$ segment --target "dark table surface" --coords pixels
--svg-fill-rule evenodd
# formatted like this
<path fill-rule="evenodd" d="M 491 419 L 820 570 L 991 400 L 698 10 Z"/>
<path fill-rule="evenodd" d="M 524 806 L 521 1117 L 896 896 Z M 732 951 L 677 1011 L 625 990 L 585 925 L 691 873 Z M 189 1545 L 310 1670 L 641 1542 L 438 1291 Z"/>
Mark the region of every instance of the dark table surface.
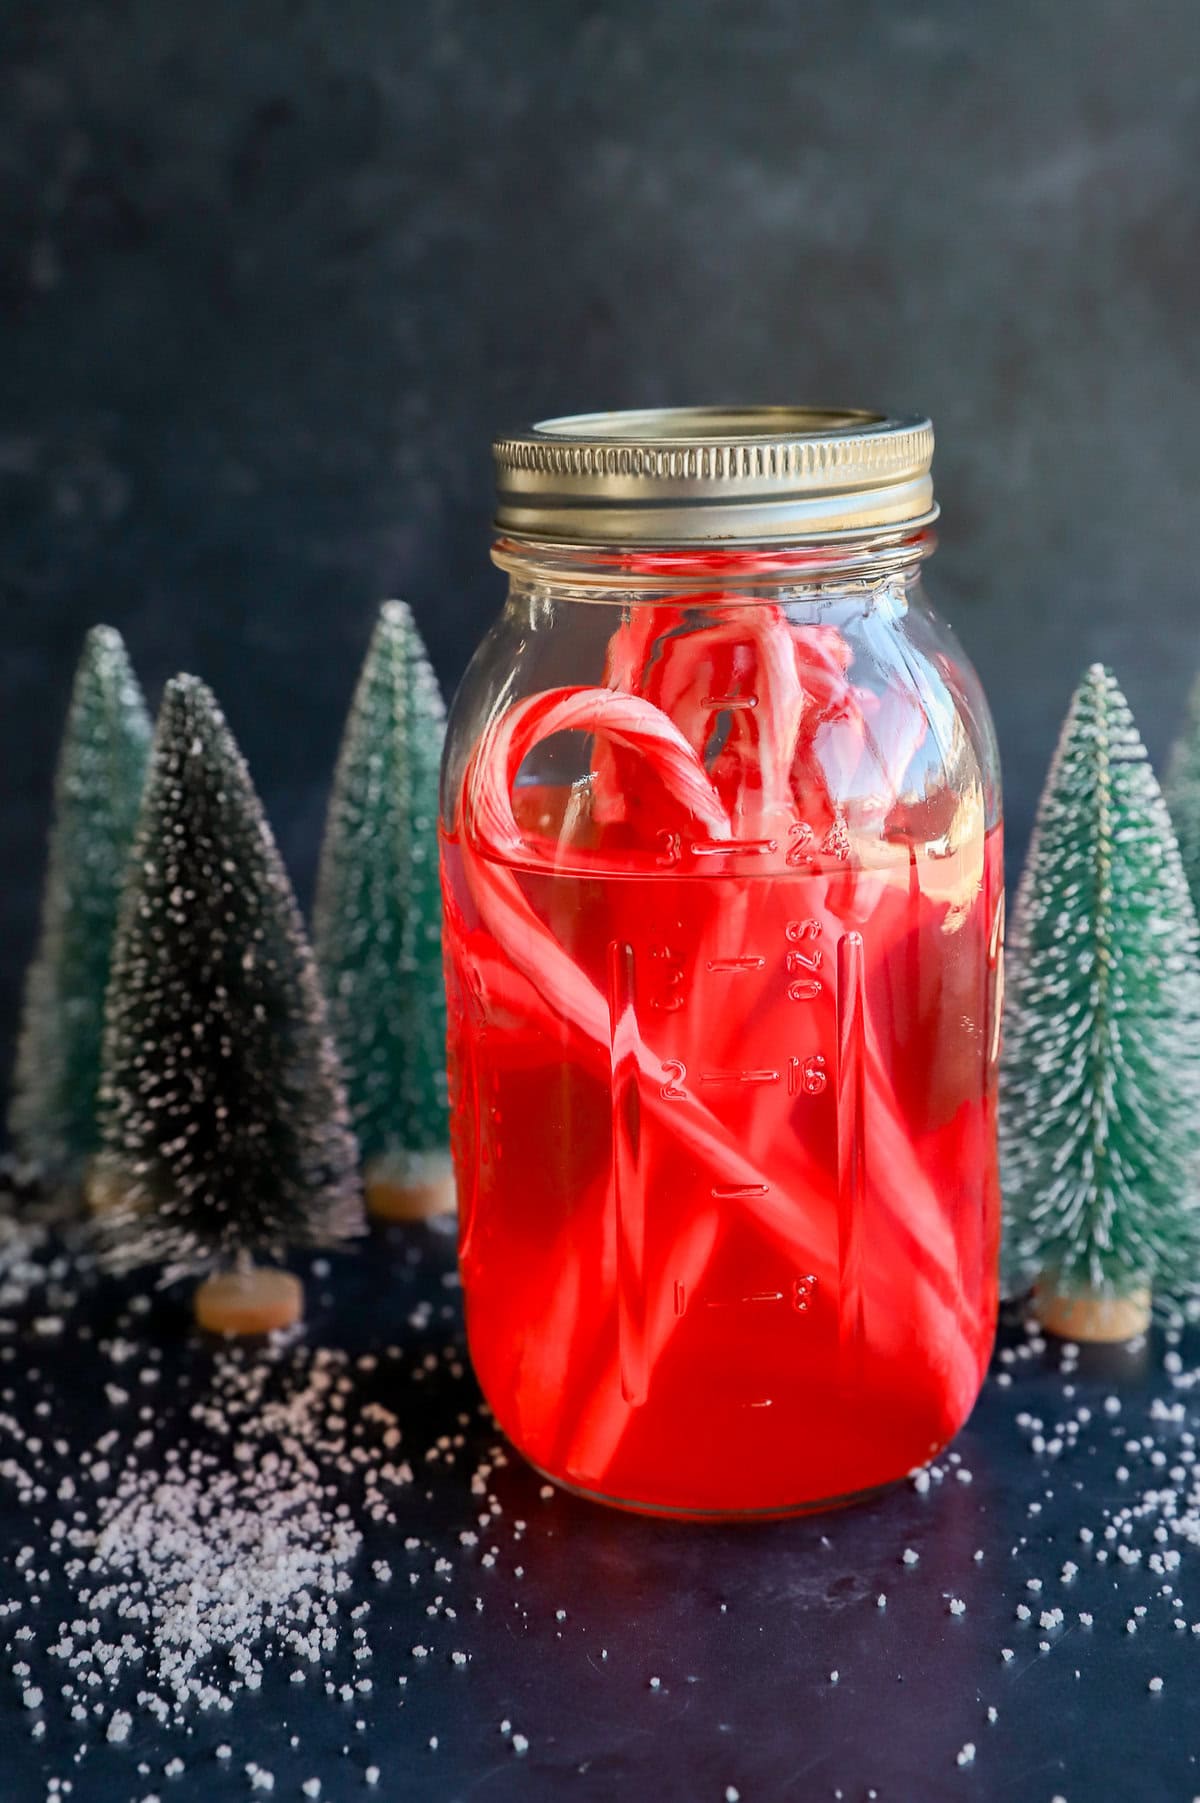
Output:
<path fill-rule="evenodd" d="M 24 1642 L 10 1638 L 16 1618 L 0 1620 L 4 1750 L 0 1794 L 8 1803 L 43 1800 L 69 1778 L 74 1803 L 249 1796 L 248 1761 L 272 1771 L 275 1797 L 302 1797 L 301 1782 L 320 1777 L 322 1799 L 674 1799 L 776 1803 L 776 1799 L 1010 1800 L 1191 1799 L 1199 1794 L 1200 1549 L 1190 1537 L 1193 1337 L 1069 1356 L 1009 1326 L 975 1415 L 934 1474 L 845 1513 L 753 1527 L 701 1527 L 620 1516 L 548 1488 L 515 1454 L 492 1470 L 481 1498 L 469 1480 L 497 1440 L 466 1363 L 452 1237 L 436 1227 L 377 1232 L 368 1250 L 310 1273 L 305 1345 L 381 1354 L 371 1392 L 397 1408 L 416 1480 L 397 1495 L 395 1528 L 368 1523 L 347 1604 L 370 1599 L 374 1691 L 349 1703 L 289 1680 L 286 1661 L 268 1663 L 263 1689 L 224 1714 L 195 1712 L 184 1727 L 160 1728 L 140 1710 L 124 1746 L 106 1744 L 102 1725 L 73 1723 L 54 1693 L 61 1680 L 42 1644 L 73 1604 L 54 1575 Z M 10 1294 L 0 1373 L 5 1415 L 28 1418 L 47 1399 L 61 1447 L 92 1444 L 105 1425 L 103 1346 L 117 1333 L 157 1365 L 155 1432 L 161 1444 L 210 1381 L 216 1350 L 191 1333 L 185 1296 L 157 1295 L 146 1313 L 127 1313 L 138 1284 L 89 1279 L 60 1264 L 56 1289 Z M 0 1480 L 0 1593 L 22 1595 L 17 1549 L 33 1544 L 38 1567 L 60 1502 L 30 1507 Z M 22 1658 L 47 1690 L 44 1710 L 28 1710 L 8 1669 Z M 37 1332 L 48 1306 L 58 1310 L 63 1331 Z M 394 1568 L 387 1584 L 370 1575 L 380 1557 Z M 1061 1608 L 1064 1620 L 1041 1627 L 1039 1614 Z"/>

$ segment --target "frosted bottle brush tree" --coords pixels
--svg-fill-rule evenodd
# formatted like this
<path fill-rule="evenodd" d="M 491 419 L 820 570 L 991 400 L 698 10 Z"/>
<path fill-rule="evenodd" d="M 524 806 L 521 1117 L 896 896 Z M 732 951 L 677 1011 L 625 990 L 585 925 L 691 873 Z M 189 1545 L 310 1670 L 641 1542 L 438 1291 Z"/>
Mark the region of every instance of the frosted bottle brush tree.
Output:
<path fill-rule="evenodd" d="M 1145 1327 L 1152 1293 L 1164 1301 L 1195 1290 L 1200 1276 L 1200 1192 L 1197 1181 L 1200 1002 L 1197 922 L 1166 808 L 1129 709 L 1112 675 L 1098 664 L 1087 671 L 1075 694 L 1041 798 L 1031 851 L 1019 890 L 1010 944 L 1002 1071 L 1001 1131 L 1009 1264 L 1014 1275 L 1035 1281 L 1035 1306 L 1045 1325 L 1073 1339 L 1121 1339 Z"/>
<path fill-rule="evenodd" d="M 167 685 L 113 958 L 104 1043 L 103 1101 L 105 1206 L 97 1216 L 109 1262 L 117 1268 L 158 1262 L 166 1280 L 211 1270 L 196 1296 L 201 1324 L 231 1331 L 256 1331 L 287 1324 L 301 1312 L 300 1286 L 287 1272 L 253 1267 L 256 1255 L 275 1256 L 285 1246 L 329 1246 L 345 1241 L 362 1227 L 356 1151 L 314 965 L 290 886 L 244 762 L 212 694 L 195 678 L 181 677 Z"/>
<path fill-rule="evenodd" d="M 415 1217 L 454 1207 L 449 1155 L 445 1063 L 446 1009 L 443 983 L 437 835 L 439 771 L 445 720 L 442 697 L 409 608 L 391 600 L 381 610 L 353 701 L 337 765 L 322 848 L 315 911 L 315 945 L 348 1089 L 352 1118 L 362 1151 L 368 1207 L 380 1216 Z"/>
<path fill-rule="evenodd" d="M 1185 874 L 1194 903 L 1200 910 L 1200 677 L 1190 693 L 1184 728 L 1172 751 L 1164 786 L 1165 795 L 1180 849 Z"/>
<path fill-rule="evenodd" d="M 40 1168 L 50 1187 L 66 1187 L 84 1177 L 98 1143 L 97 1108 L 104 1001 L 120 895 L 141 800 L 151 733 L 150 719 L 119 632 L 99 625 L 88 633 L 76 674 L 56 772 L 53 815 L 38 947 L 27 978 L 9 1122 L 12 1139 L 22 1157 Z"/>

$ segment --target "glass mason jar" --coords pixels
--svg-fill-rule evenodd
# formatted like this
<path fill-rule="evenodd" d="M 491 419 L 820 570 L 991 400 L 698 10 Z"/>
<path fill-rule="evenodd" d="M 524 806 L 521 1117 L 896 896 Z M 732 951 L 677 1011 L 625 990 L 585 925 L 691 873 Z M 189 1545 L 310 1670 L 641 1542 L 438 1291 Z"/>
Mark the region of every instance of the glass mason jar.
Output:
<path fill-rule="evenodd" d="M 929 422 L 799 409 L 716 409 L 554 419 L 495 447 L 500 493 L 495 561 L 509 576 L 508 602 L 473 660 L 452 712 L 443 775 L 441 828 L 454 1152 L 461 1198 L 460 1253 L 471 1355 L 485 1394 L 507 1436 L 543 1474 L 597 1500 L 674 1515 L 788 1514 L 843 1502 L 900 1477 L 941 1449 L 970 1413 L 985 1371 L 996 1319 L 999 1204 L 994 1130 L 1003 919 L 1000 798 L 993 730 L 976 674 L 924 597 L 921 567 L 934 546 Z"/>

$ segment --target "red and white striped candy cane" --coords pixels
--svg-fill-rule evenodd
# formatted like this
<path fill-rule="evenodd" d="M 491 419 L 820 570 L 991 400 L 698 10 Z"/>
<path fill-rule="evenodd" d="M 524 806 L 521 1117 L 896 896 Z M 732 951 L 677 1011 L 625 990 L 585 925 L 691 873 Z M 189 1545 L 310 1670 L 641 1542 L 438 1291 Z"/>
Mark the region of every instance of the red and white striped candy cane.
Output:
<path fill-rule="evenodd" d="M 512 790 L 523 761 L 538 742 L 556 733 L 571 730 L 603 735 L 607 740 L 640 755 L 666 792 L 698 821 L 718 836 L 728 837 L 731 824 L 696 753 L 672 721 L 661 710 L 641 698 L 598 687 L 553 689 L 515 704 L 485 737 L 470 767 L 465 788 L 466 828 L 491 856 L 502 857 L 522 856 L 527 848 L 513 808 Z"/>

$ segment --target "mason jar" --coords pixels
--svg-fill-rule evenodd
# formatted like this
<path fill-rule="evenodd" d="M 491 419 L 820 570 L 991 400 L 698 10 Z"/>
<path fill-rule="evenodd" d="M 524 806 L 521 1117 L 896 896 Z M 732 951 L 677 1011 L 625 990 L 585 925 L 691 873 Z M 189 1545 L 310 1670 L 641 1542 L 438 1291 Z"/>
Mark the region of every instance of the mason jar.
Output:
<path fill-rule="evenodd" d="M 558 1484 L 617 1506 L 681 1516 L 779 1515 L 841 1504 L 897 1479 L 942 1449 L 972 1409 L 996 1323 L 999 1210 L 995 1128 L 1003 920 L 1000 790 L 992 725 L 976 674 L 924 594 L 923 567 L 935 546 L 930 422 L 869 413 L 775 408 L 677 410 L 554 418 L 494 446 L 499 496 L 494 560 L 509 578 L 505 606 L 476 654 L 453 707 L 443 770 L 441 824 L 453 1144 L 460 1199 L 460 1255 L 471 1359 L 498 1424 L 530 1462 Z"/>

